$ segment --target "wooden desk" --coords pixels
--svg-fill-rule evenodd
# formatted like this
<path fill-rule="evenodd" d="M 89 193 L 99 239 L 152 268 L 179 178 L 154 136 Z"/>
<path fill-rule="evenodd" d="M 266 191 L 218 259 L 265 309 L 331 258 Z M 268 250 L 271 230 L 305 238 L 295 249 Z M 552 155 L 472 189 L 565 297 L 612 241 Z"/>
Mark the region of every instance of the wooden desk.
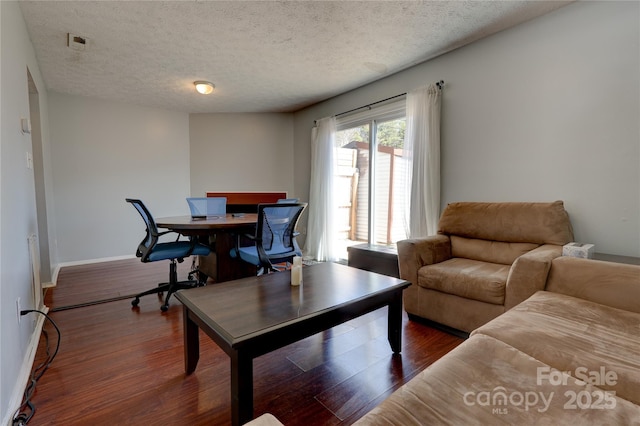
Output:
<path fill-rule="evenodd" d="M 198 237 L 203 243 L 208 244 L 211 236 L 215 236 L 215 244 L 214 248 L 216 277 L 210 277 L 217 282 L 228 281 L 257 274 L 256 267 L 231 256 L 230 251 L 235 245 L 236 239 L 238 234 L 246 233 L 253 234 L 257 220 L 257 214 L 249 213 L 241 217 L 234 217 L 230 214 L 208 217 L 204 219 L 194 219 L 190 216 L 165 217 L 156 219 L 156 225 L 160 228 L 166 228 L 184 235 Z"/>
<path fill-rule="evenodd" d="M 253 418 L 253 359 L 264 354 L 382 307 L 388 306 L 388 328 L 387 337 L 393 353 L 401 352 L 402 322 L 402 291 L 411 284 L 406 281 L 334 263 L 327 262 L 303 267 L 303 284 L 299 286 L 290 286 L 291 273 L 287 271 L 247 278 L 217 285 L 201 287 L 177 292 L 176 297 L 183 305 L 185 369 L 187 374 L 194 373 L 199 359 L 199 329 L 205 332 L 231 359 L 231 420 L 233 425 L 244 424 Z"/>

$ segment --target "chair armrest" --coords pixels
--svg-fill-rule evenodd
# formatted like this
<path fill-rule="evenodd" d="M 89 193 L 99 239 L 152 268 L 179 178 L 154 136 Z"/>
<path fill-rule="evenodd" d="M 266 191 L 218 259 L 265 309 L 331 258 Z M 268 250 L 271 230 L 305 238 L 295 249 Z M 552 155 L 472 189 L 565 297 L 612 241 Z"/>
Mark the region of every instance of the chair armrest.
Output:
<path fill-rule="evenodd" d="M 160 242 L 162 236 L 163 237 L 165 235 L 172 234 L 176 234 L 176 242 L 181 236 L 181 234 L 176 232 L 177 231 L 170 230 L 166 230 L 168 231 L 158 232 L 155 234 L 155 238 Z M 164 241 L 168 241 L 168 239 L 164 239 Z"/>
<path fill-rule="evenodd" d="M 505 292 L 505 310 L 510 309 L 540 290 L 544 290 L 548 274 L 551 267 L 551 263 L 553 259 L 562 255 L 562 246 L 549 244 L 545 244 L 517 258 L 512 265 L 508 275 Z"/>
<path fill-rule="evenodd" d="M 426 265 L 438 263 L 451 258 L 451 245 L 449 237 L 445 235 L 436 235 L 427 237 L 402 240 L 397 243 L 399 272 L 401 278 L 417 285 L 417 274 L 419 269 Z"/>

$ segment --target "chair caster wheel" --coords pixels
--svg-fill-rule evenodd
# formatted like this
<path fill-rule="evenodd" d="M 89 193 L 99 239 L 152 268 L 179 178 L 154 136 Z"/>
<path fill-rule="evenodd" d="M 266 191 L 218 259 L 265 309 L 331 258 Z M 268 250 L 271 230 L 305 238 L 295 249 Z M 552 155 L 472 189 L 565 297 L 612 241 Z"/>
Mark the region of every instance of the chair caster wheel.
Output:
<path fill-rule="evenodd" d="M 136 297 L 135 299 L 131 301 L 131 305 L 134 307 L 137 307 L 140 301 L 140 299 Z"/>
<path fill-rule="evenodd" d="M 168 305 L 162 305 L 161 307 L 161 311 L 163 312 L 167 312 L 168 310 Z"/>

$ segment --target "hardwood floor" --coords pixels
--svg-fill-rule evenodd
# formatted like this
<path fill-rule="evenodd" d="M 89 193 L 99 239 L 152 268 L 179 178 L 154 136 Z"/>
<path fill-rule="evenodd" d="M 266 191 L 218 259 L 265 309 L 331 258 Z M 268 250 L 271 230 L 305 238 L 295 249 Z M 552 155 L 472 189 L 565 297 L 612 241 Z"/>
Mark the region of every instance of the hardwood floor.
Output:
<path fill-rule="evenodd" d="M 200 333 L 201 347 L 200 361 L 194 374 L 184 376 L 182 310 L 178 301 L 173 298 L 168 312 L 160 313 L 160 300 L 154 295 L 142 298 L 138 309 L 132 309 L 129 299 L 59 310 L 57 308 L 134 293 L 148 288 L 168 276 L 168 263 L 143 264 L 133 258 L 129 260 L 66 268 L 59 274 L 58 287 L 48 292 L 45 299 L 62 334 L 59 352 L 53 363 L 38 383 L 36 393 L 32 399 L 37 409 L 29 424 L 36 425 L 225 425 L 230 423 L 229 358 L 205 335 Z M 392 355 L 386 336 L 386 307 L 260 357 L 254 361 L 254 415 L 270 412 L 286 425 L 349 425 L 386 398 L 393 391 L 460 343 L 462 339 L 409 320 L 404 314 L 402 354 Z M 34 365 L 46 357 L 42 341 Z M 51 346 L 55 345 L 55 330 L 47 323 Z"/>

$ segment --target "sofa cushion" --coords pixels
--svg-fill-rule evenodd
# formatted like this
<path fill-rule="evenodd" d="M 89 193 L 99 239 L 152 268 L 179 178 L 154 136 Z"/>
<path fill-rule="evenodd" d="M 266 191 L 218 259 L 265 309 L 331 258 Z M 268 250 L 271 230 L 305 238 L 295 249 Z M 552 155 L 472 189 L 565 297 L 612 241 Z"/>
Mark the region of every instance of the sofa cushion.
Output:
<path fill-rule="evenodd" d="M 497 241 L 563 245 L 573 240 L 573 232 L 569 218 L 561 200 L 549 203 L 509 202 L 505 203 L 469 202 L 452 203 L 447 206 L 441 216 L 438 227 L 438 232 L 442 234 Z"/>
<path fill-rule="evenodd" d="M 579 375 L 577 369 L 581 368 L 580 376 L 584 373 L 599 372 L 604 368 L 608 372 L 613 372 L 617 377 L 614 384 L 604 384 L 598 387 L 615 392 L 617 396 L 640 405 L 640 314 L 610 307 L 565 295 L 541 291 L 492 321 L 474 331 L 472 335 L 487 335 L 498 339 L 561 371 L 568 371 L 575 376 Z"/>
<path fill-rule="evenodd" d="M 450 425 L 517 425 L 540 424 L 550 425 L 573 424 L 631 424 L 638 419 L 638 407 L 625 400 L 612 396 L 608 400 L 609 406 L 615 404 L 615 409 L 568 409 L 566 405 L 569 400 L 564 392 L 601 392 L 592 385 L 584 385 L 566 374 L 558 373 L 566 385 L 559 386 L 548 382 L 538 383 L 538 369 L 548 369 L 549 366 L 492 337 L 476 334 L 423 371 L 359 420 L 354 425 Z"/>
<path fill-rule="evenodd" d="M 507 265 L 511 265 L 520 256 L 540 246 L 539 244 L 531 243 L 514 243 L 476 239 L 467 238 L 451 235 L 451 243 L 452 257 L 464 258 L 495 263 Z"/>
<path fill-rule="evenodd" d="M 505 287 L 510 267 L 508 265 L 504 265 L 462 258 L 453 258 L 442 262 L 422 267 L 418 271 L 418 285 L 422 287 L 492 304 L 503 305 L 505 296 Z"/>

